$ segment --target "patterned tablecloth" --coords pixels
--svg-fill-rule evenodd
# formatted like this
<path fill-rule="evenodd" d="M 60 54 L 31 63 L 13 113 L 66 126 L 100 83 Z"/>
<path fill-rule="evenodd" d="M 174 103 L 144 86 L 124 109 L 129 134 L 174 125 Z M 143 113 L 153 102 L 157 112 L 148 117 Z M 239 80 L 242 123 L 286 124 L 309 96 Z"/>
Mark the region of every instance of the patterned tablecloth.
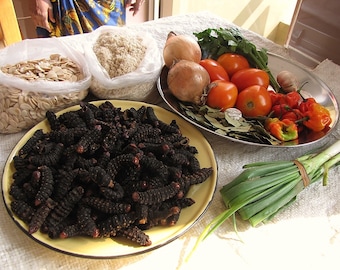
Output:
<path fill-rule="evenodd" d="M 235 269 L 338 269 L 340 262 L 340 200 L 339 167 L 329 172 L 329 183 L 325 187 L 320 184 L 315 184 L 308 187 L 299 195 L 297 201 L 280 213 L 268 224 L 254 228 L 245 222 L 238 222 L 239 237 L 235 234 L 231 221 L 226 222 L 216 232 L 203 242 L 188 262 L 185 262 L 185 258 L 205 226 L 225 208 L 220 195 L 217 191 L 213 200 L 207 211 L 199 221 L 183 235 L 174 241 L 158 249 L 144 254 L 116 259 L 90 259 L 71 256 L 54 251 L 39 244 L 28 237 L 17 227 L 8 215 L 2 199 L 0 205 L 0 261 L 1 269 L 141 269 L 208 269 L 212 267 Z M 255 161 L 266 161 L 276 159 L 293 159 L 312 149 L 328 144 L 340 139 L 340 129 L 338 125 L 332 134 L 322 141 L 315 144 L 298 148 L 277 148 L 253 146 L 233 142 L 202 131 L 213 148 L 219 168 L 217 190 L 230 181 L 241 172 L 243 164 Z M 204 12 L 173 17 L 169 17 L 127 27 L 148 32 L 157 40 L 160 50 L 162 50 L 168 32 L 172 30 L 179 34 L 190 34 L 210 28 L 235 26 L 229 22 L 210 13 Z M 311 72 L 323 80 L 332 90 L 338 100 L 340 100 L 340 67 L 326 59 L 315 68 Z M 0 171 L 2 180 L 3 168 L 10 152 L 25 132 L 8 135 L 0 134 Z M 269 51 L 290 58 L 286 49 L 249 31 L 242 30 L 243 34 L 259 47 L 264 47 Z M 143 101 L 168 108 L 156 90 Z M 65 38 L 76 47 L 82 43 L 83 36 Z"/>

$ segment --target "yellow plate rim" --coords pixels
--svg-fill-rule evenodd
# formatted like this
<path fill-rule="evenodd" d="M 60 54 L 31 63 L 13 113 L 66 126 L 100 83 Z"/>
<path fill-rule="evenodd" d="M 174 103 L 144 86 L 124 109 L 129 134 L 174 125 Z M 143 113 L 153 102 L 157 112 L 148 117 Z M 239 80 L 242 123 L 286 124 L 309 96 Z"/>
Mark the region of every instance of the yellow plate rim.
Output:
<path fill-rule="evenodd" d="M 47 119 L 43 120 L 27 132 L 19 141 L 11 152 L 6 162 L 3 173 L 2 186 L 2 195 L 7 210 L 10 216 L 18 227 L 29 237 L 44 246 L 56 251 L 70 255 L 81 257 L 101 259 L 108 258 L 116 258 L 144 253 L 161 247 L 173 241 L 181 236 L 193 226 L 203 215 L 212 201 L 216 189 L 217 181 L 217 165 L 213 151 L 209 143 L 200 131 L 195 127 L 174 113 L 156 105 L 136 101 L 118 100 L 100 100 L 91 103 L 97 106 L 106 101 L 111 102 L 114 106 L 123 110 L 133 108 L 139 108 L 142 106 L 148 106 L 153 108 L 158 118 L 164 122 L 169 123 L 173 120 L 178 124 L 184 136 L 188 137 L 191 145 L 195 146 L 198 150 L 197 157 L 201 164 L 201 167 L 213 167 L 213 173 L 204 183 L 191 187 L 188 196 L 194 199 L 196 203 L 188 208 L 182 210 L 181 216 L 178 222 L 175 226 L 167 227 L 156 227 L 146 231 L 152 241 L 152 245 L 147 247 L 136 246 L 128 241 L 114 238 L 107 238 L 93 239 L 89 237 L 75 237 L 67 239 L 50 239 L 47 235 L 40 232 L 30 235 L 27 231 L 27 225 L 13 214 L 10 207 L 11 199 L 9 194 L 9 190 L 12 180 L 11 176 L 15 170 L 12 162 L 13 158 L 26 141 L 31 137 L 36 130 L 42 128 L 45 132 L 49 130 Z M 80 105 L 76 105 L 56 113 L 59 115 L 65 112 L 79 109 Z"/>

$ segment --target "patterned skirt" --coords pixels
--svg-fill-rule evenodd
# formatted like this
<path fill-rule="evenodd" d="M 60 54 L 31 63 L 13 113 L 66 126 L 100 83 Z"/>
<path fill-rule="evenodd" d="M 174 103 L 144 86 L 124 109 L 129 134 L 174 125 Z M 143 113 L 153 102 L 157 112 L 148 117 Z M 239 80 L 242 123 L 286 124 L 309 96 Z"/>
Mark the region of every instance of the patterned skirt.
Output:
<path fill-rule="evenodd" d="M 124 5 L 124 0 L 51 0 L 55 19 L 55 23 L 50 22 L 51 33 L 38 28 L 37 33 L 39 37 L 62 36 L 71 35 L 90 32 L 102 25 L 114 25 L 121 26 L 125 25 L 126 11 Z"/>

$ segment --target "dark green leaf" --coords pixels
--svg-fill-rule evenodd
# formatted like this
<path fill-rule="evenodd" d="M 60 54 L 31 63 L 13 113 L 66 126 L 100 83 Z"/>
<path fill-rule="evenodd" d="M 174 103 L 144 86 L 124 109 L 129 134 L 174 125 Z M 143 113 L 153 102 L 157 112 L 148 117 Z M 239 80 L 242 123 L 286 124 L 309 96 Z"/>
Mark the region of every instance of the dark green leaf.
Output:
<path fill-rule="evenodd" d="M 222 28 L 216 29 L 210 28 L 198 33 L 194 33 L 198 40 L 198 44 L 200 45 L 202 53 L 202 58 L 211 58 L 216 60 L 219 56 L 223 54 L 228 52 L 237 53 L 242 55 L 246 57 L 251 66 L 261 69 L 267 72 L 270 78 L 270 82 L 275 91 L 279 91 L 280 87 L 276 81 L 275 77 L 272 74 L 267 65 L 268 63 L 268 57 L 266 49 L 262 48 L 258 50 L 255 44 L 244 38 L 239 29 L 235 28 Z"/>

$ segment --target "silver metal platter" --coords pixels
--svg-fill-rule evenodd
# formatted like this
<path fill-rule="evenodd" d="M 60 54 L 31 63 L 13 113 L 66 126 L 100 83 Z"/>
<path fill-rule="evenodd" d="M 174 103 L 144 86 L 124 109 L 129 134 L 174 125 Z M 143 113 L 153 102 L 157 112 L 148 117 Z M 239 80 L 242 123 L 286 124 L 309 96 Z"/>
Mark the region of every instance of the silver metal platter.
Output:
<path fill-rule="evenodd" d="M 168 106 L 187 121 L 200 128 L 207 131 L 230 140 L 242 143 L 253 145 L 276 147 L 297 147 L 314 143 L 323 139 L 332 132 L 338 121 L 339 115 L 339 109 L 337 100 L 331 90 L 323 81 L 306 69 L 299 65 L 278 55 L 268 53 L 268 66 L 275 78 L 280 71 L 285 70 L 292 72 L 296 76 L 302 86 L 305 82 L 306 83 L 300 93 L 305 97 L 313 97 L 319 103 L 327 108 L 331 114 L 332 122 L 329 127 L 321 132 L 310 132 L 299 136 L 298 141 L 290 142 L 283 142 L 277 145 L 253 142 L 239 139 L 225 135 L 220 134 L 189 117 L 182 111 L 178 101 L 170 92 L 167 85 L 167 76 L 169 69 L 166 67 L 163 68 L 157 82 L 157 88 L 161 96 Z"/>

